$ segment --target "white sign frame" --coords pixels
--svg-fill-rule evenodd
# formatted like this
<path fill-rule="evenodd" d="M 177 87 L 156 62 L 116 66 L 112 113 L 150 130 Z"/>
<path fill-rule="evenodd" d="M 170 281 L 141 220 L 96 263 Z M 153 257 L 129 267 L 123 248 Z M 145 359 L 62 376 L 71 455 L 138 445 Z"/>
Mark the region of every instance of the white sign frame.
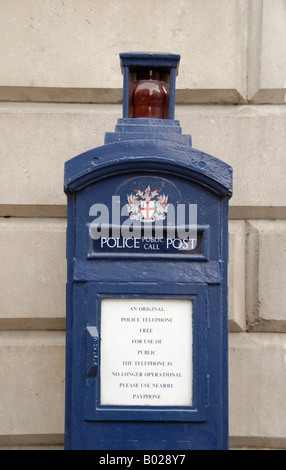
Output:
<path fill-rule="evenodd" d="M 102 299 L 101 312 L 101 352 L 100 367 L 101 371 L 100 402 L 101 406 L 135 406 L 150 407 L 154 406 L 191 407 L 193 403 L 193 303 L 191 299 L 130 298 L 118 299 Z"/>

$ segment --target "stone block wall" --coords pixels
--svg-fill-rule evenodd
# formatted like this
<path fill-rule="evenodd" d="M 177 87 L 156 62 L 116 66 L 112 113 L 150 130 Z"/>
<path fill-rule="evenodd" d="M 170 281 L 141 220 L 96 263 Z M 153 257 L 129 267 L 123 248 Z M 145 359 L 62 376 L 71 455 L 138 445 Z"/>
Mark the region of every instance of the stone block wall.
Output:
<path fill-rule="evenodd" d="M 65 161 L 86 150 L 103 144 L 104 132 L 112 130 L 121 114 L 122 82 L 118 52 L 135 51 L 173 52 L 181 54 L 176 100 L 176 118 L 180 120 L 184 134 L 192 134 L 194 147 L 216 156 L 234 167 L 234 193 L 230 206 L 229 323 L 230 448 L 286 448 L 286 288 L 286 202 L 285 191 L 286 161 L 286 87 L 286 0 L 120 0 L 113 2 L 96 0 L 2 0 L 0 4 L 0 254 L 0 369 L 2 378 L 0 388 L 0 449 L 63 449 L 64 434 L 65 294 L 66 270 L 65 249 L 66 199 L 63 190 L 63 170 Z"/>

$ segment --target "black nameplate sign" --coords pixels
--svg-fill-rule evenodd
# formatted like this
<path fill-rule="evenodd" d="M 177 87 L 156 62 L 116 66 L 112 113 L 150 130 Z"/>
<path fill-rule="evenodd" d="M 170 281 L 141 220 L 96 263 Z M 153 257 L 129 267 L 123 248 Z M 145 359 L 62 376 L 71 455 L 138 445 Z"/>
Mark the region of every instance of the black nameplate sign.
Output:
<path fill-rule="evenodd" d="M 207 234 L 208 231 L 205 228 L 197 231 L 196 238 L 186 237 L 182 238 L 178 237 L 168 237 L 166 233 L 162 236 L 155 236 L 154 234 L 145 236 L 122 236 L 120 233 L 118 237 L 113 234 L 111 230 L 103 236 L 96 239 L 91 240 L 92 244 L 90 252 L 90 256 L 96 256 L 117 254 L 128 255 L 140 255 L 144 254 L 151 255 L 160 255 L 193 256 L 206 258 Z"/>

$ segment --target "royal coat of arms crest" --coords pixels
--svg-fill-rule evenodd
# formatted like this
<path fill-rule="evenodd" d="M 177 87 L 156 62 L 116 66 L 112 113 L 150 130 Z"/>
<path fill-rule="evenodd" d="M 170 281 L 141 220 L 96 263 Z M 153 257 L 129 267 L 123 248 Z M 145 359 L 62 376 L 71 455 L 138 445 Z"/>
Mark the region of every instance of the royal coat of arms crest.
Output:
<path fill-rule="evenodd" d="M 130 214 L 130 219 L 147 222 L 152 222 L 158 220 L 164 220 L 168 211 L 168 196 L 160 195 L 160 190 L 151 191 L 150 186 L 148 186 L 145 192 L 137 189 L 134 194 L 127 195 L 128 202 L 127 209 Z"/>

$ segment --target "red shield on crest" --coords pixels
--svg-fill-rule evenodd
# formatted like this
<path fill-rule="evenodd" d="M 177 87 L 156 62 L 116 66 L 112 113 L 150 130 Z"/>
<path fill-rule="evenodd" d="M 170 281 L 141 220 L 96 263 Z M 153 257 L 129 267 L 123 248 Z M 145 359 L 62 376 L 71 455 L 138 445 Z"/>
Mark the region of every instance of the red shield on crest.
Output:
<path fill-rule="evenodd" d="M 146 220 L 150 219 L 154 213 L 155 211 L 155 202 L 153 201 L 141 201 L 140 207 L 141 205 L 141 212 Z"/>

